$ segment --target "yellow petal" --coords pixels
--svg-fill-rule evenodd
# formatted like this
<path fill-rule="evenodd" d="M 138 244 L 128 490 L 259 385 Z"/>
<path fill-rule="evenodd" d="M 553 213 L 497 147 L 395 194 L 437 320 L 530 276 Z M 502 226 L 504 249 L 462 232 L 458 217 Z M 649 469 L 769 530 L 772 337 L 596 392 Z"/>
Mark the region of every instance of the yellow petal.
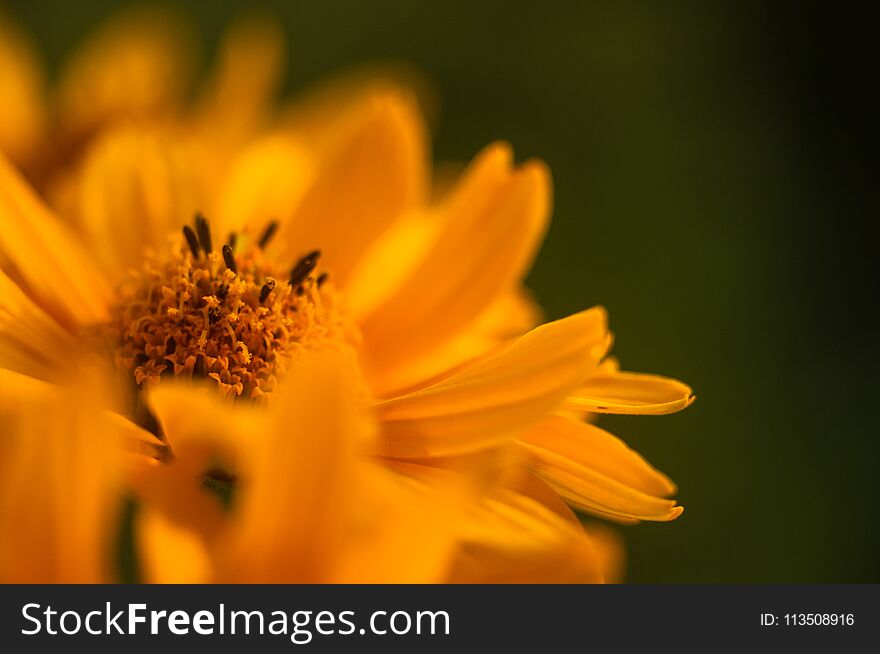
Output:
<path fill-rule="evenodd" d="M 674 485 L 663 475 L 652 468 L 638 455 L 613 436 L 594 426 L 554 415 L 521 437 L 520 443 L 532 456 L 531 466 L 537 475 L 543 479 L 567 501 L 578 509 L 604 516 L 611 516 L 631 520 L 667 521 L 678 517 L 683 510 L 672 500 L 662 498 L 675 491 Z"/>
<path fill-rule="evenodd" d="M 420 264 L 391 296 L 363 319 L 362 326 L 370 370 L 379 387 L 387 386 L 381 378 L 413 358 L 441 346 L 474 321 L 492 302 L 519 284 L 529 267 L 547 226 L 550 210 L 550 179 L 548 169 L 541 162 L 531 161 L 514 171 L 509 170 L 511 154 L 508 146 L 497 144 L 486 149 L 464 175 L 462 180 L 438 210 L 442 212 L 442 227 L 435 242 Z"/>
<path fill-rule="evenodd" d="M 473 323 L 464 328 L 454 337 L 442 345 L 409 360 L 394 370 L 383 370 L 381 378 L 374 378 L 373 392 L 381 396 L 393 395 L 394 391 L 420 385 L 450 370 L 454 370 L 491 351 L 510 339 L 520 336 L 540 323 L 540 310 L 522 288 L 499 297 L 487 307 Z"/>
<path fill-rule="evenodd" d="M 333 578 L 335 565 L 347 540 L 346 507 L 357 497 L 354 472 L 357 453 L 370 433 L 370 425 L 358 409 L 348 370 L 335 357 L 315 355 L 292 367 L 286 379 L 288 383 L 279 388 L 271 424 L 265 431 L 251 434 L 237 502 L 237 522 L 219 569 L 220 579 L 227 582 L 280 583 L 328 581 Z"/>
<path fill-rule="evenodd" d="M 204 206 L 200 200 L 199 185 L 187 152 L 176 144 L 172 136 L 159 130 L 126 126 L 111 130 L 97 140 L 87 152 L 77 185 L 72 218 L 78 222 L 92 251 L 106 269 L 120 275 L 132 267 L 138 267 L 147 248 L 166 248 L 168 236 L 189 222 L 197 209 Z"/>
<path fill-rule="evenodd" d="M 74 338 L 63 329 L 47 314 L 20 290 L 4 273 L 0 270 L 0 368 L 4 368 L 49 381 L 57 381 L 59 371 L 63 369 L 69 351 L 74 345 Z"/>
<path fill-rule="evenodd" d="M 427 185 L 427 152 L 425 131 L 411 99 L 397 94 L 386 94 L 366 98 L 338 121 L 332 141 L 321 155 L 314 181 L 306 192 L 293 217 L 282 225 L 278 238 L 287 248 L 291 259 L 313 249 L 319 249 L 323 252 L 322 262 L 338 285 L 344 285 L 351 271 L 372 243 L 392 226 L 395 221 L 424 201 Z"/>
<path fill-rule="evenodd" d="M 156 510 L 146 507 L 137 513 L 136 532 L 143 578 L 146 583 L 174 583 L 178 584 L 207 583 L 211 578 L 211 560 L 204 541 L 197 533 L 173 523 Z"/>
<path fill-rule="evenodd" d="M 87 253 L 55 215 L 46 206 L 0 153 L 0 268 L 46 311 L 67 328 L 109 320 L 108 304 L 110 296 L 109 285 L 99 272 Z"/>
<path fill-rule="evenodd" d="M 261 413 L 250 407 L 234 407 L 219 398 L 212 388 L 190 386 L 183 383 L 166 382 L 151 390 L 147 397 L 147 403 L 160 425 L 170 452 L 162 466 L 141 464 L 133 471 L 132 484 L 139 498 L 162 515 L 163 519 L 182 528 L 194 531 L 206 539 L 214 537 L 225 525 L 224 509 L 219 499 L 205 484 L 206 475 L 218 470 L 229 476 L 241 475 L 243 452 L 253 432 L 261 432 L 265 427 Z"/>
<path fill-rule="evenodd" d="M 464 518 L 466 506 L 471 498 L 468 485 L 465 480 L 449 476 L 424 483 L 405 478 L 378 467 L 365 466 L 359 480 L 364 486 L 364 492 L 358 493 L 356 501 L 350 502 L 346 546 L 341 552 L 331 580 L 340 583 L 438 583 L 445 580 L 458 543 L 459 525 Z"/>
<path fill-rule="evenodd" d="M 258 16 L 250 16 L 235 23 L 224 36 L 217 65 L 201 94 L 192 121 L 192 127 L 216 155 L 229 155 L 257 130 L 268 117 L 269 104 L 279 84 L 285 49 L 283 35 L 277 23 L 270 19 Z"/>
<path fill-rule="evenodd" d="M 555 513 L 534 499 L 521 494 L 508 491 L 483 501 L 466 524 L 462 536 L 464 542 L 449 579 L 453 583 L 602 583 L 602 574 L 598 558 L 590 541 L 580 528 Z"/>
<path fill-rule="evenodd" d="M 289 221 L 312 178 L 314 165 L 307 151 L 287 135 L 272 135 L 255 142 L 241 153 L 234 161 L 219 195 L 213 215 L 221 234 L 241 231 L 246 228 L 257 239 L 271 221 Z M 268 246 L 272 250 L 278 245 L 278 239 L 273 239 Z"/>
<path fill-rule="evenodd" d="M 103 125 L 125 117 L 153 116 L 168 111 L 180 97 L 188 81 L 191 61 L 187 35 L 174 15 L 152 9 L 138 8 L 121 13 L 106 23 L 68 60 L 61 72 L 58 90 L 59 115 L 63 123 L 62 128 L 72 142 L 96 131 Z"/>
<path fill-rule="evenodd" d="M 123 452 L 121 439 L 106 417 L 99 399 L 101 395 L 96 385 L 83 378 L 81 389 L 69 391 L 0 369 L 0 421 L 4 426 L 0 436 L 3 455 L 0 459 L 0 583 L 98 583 L 112 580 L 113 545 L 117 532 L 117 516 L 122 503 L 121 474 Z"/>
<path fill-rule="evenodd" d="M 29 162 L 34 156 L 45 123 L 43 91 L 44 80 L 41 67 L 31 45 L 17 29 L 0 14 L 0 96 L 3 100 L 0 104 L 0 150 L 19 165 Z"/>
<path fill-rule="evenodd" d="M 670 496 L 676 492 L 676 487 L 669 478 L 655 469 L 640 455 L 614 435 L 593 425 L 558 416 L 551 416 L 520 436 L 520 442 L 563 458 L 573 465 L 586 467 L 645 493 L 662 497 Z"/>
<path fill-rule="evenodd" d="M 411 212 L 395 223 L 367 250 L 352 272 L 346 286 L 346 294 L 353 320 L 359 322 L 382 302 L 387 300 L 419 265 L 434 243 L 442 227 L 439 214 L 428 210 Z"/>
<path fill-rule="evenodd" d="M 496 352 L 425 388 L 379 403 L 376 408 L 381 422 L 380 454 L 404 458 L 448 455 L 469 452 L 494 446 L 510 438 L 547 414 L 597 365 L 607 345 L 606 315 L 603 309 L 595 308 L 539 327 Z"/>
<path fill-rule="evenodd" d="M 564 409 L 600 413 L 647 415 L 658 415 L 672 413 L 683 409 L 692 404 L 695 398 L 690 387 L 677 380 L 656 375 L 626 372 L 603 372 L 592 377 L 566 400 Z"/>
<path fill-rule="evenodd" d="M 429 124 L 433 126 L 438 104 L 435 90 L 423 71 L 402 62 L 372 62 L 356 68 L 322 78 L 312 85 L 297 93 L 279 112 L 278 122 L 283 129 L 308 142 L 310 147 L 321 148 L 331 136 L 333 122 L 366 97 L 391 94 L 409 94 L 415 97 L 422 114 L 426 116 Z"/>
<path fill-rule="evenodd" d="M 582 526 L 592 544 L 600 565 L 605 583 L 612 584 L 620 584 L 624 582 L 626 570 L 626 548 L 622 537 L 618 530 L 595 521 L 591 522 Z"/>

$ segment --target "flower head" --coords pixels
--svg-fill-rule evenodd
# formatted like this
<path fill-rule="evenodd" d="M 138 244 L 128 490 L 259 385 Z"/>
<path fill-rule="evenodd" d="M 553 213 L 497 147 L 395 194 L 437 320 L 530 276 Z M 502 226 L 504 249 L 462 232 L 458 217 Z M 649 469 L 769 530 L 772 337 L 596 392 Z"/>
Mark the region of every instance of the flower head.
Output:
<path fill-rule="evenodd" d="M 109 508 L 134 495 L 139 560 L 146 580 L 163 581 L 599 581 L 611 569 L 608 538 L 590 539 L 569 507 L 622 522 L 672 520 L 680 514 L 672 481 L 591 420 L 598 413 L 660 414 L 682 409 L 694 400 L 690 388 L 672 379 L 622 372 L 608 355 L 612 340 L 605 311 L 598 307 L 544 325 L 522 283 L 547 229 L 551 210 L 550 173 L 539 160 L 515 165 L 510 146 L 499 142 L 484 149 L 448 190 L 432 200 L 426 131 L 411 93 L 384 82 L 340 88 L 263 126 L 266 92 L 278 52 L 234 31 L 220 75 L 202 100 L 187 108 L 177 104 L 166 50 L 105 35 L 77 63 L 58 93 L 70 99 L 64 117 L 77 142 L 76 154 L 31 155 L 28 180 L 3 155 L 0 165 L 0 383 L 28 401 L 0 405 L 14 442 L 22 444 L 5 465 L 19 482 L 33 468 L 50 480 L 61 474 L 53 463 L 72 456 L 63 478 L 85 489 L 81 495 L 21 498 L 18 482 L 2 485 L 0 526 L 21 519 L 20 501 L 54 528 L 2 541 L 0 575 L 6 579 L 32 539 L 46 546 L 37 556 L 52 558 L 66 538 L 89 544 L 90 580 L 108 579 Z M 81 361 L 112 362 L 114 391 L 104 399 L 81 388 Z M 117 81 L 132 66 L 145 69 L 143 93 L 116 99 Z M 51 420 L 44 457 L 33 450 L 29 415 Z M 71 580 L 70 568 L 59 564 L 49 579 Z M 99 515 L 103 518 L 74 523 L 59 515 Z M 65 442 L 65 415 L 90 416 L 73 420 Z M 97 442 L 103 456 L 80 455 Z M 87 445 L 89 430 L 103 435 Z"/>

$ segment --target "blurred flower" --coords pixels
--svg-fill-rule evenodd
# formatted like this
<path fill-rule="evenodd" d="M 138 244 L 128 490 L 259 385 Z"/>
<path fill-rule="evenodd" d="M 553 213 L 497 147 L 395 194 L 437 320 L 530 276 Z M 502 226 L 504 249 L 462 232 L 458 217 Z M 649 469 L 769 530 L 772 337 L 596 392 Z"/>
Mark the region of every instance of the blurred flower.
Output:
<path fill-rule="evenodd" d="M 0 578 L 8 578 L 31 540 L 55 552 L 69 538 L 82 540 L 94 565 L 73 576 L 65 563 L 38 577 L 47 580 L 107 580 L 108 506 L 127 489 L 139 500 L 133 528 L 146 581 L 598 581 L 620 577 L 621 557 L 611 537 L 589 538 L 570 507 L 621 522 L 673 519 L 679 515 L 672 482 L 614 436 L 590 423 L 597 413 L 662 414 L 685 408 L 694 400 L 690 389 L 676 380 L 620 371 L 608 354 L 612 340 L 604 309 L 596 308 L 539 326 L 539 311 L 521 285 L 549 223 L 551 195 L 549 170 L 538 160 L 515 165 L 507 144 L 490 144 L 444 192 L 432 192 L 426 129 L 412 94 L 384 80 L 332 84 L 270 120 L 269 98 L 280 52 L 278 31 L 268 23 L 249 23 L 231 32 L 215 79 L 195 104 L 183 104 L 174 32 L 158 24 L 121 21 L 106 30 L 72 60 L 58 87 L 57 140 L 30 151 L 22 143 L 0 144 L 29 173 L 31 184 L 0 156 L 0 383 L 22 401 L 0 405 L 18 454 L 4 463 L 12 481 L 0 487 L 0 525 L 16 524 L 25 510 L 44 517 L 48 529 L 26 532 L 0 547 Z M 119 377 L 108 401 L 87 395 L 78 365 L 89 354 L 115 363 Z M 22 495 L 30 469 L 39 475 L 92 490 L 67 496 Z M 123 440 L 137 453 L 122 464 L 76 453 Z M 25 48 L 5 48 L 18 70 L 8 82 L 30 103 Z M 48 452 L 42 462 L 30 442 L 46 420 Z M 58 471 L 67 451 L 78 464 Z M 89 424 L 103 436 L 86 444 Z M 84 546 L 61 557 L 86 556 Z M 71 523 L 77 514 L 102 517 Z M 65 421 L 73 433 L 63 446 Z"/>

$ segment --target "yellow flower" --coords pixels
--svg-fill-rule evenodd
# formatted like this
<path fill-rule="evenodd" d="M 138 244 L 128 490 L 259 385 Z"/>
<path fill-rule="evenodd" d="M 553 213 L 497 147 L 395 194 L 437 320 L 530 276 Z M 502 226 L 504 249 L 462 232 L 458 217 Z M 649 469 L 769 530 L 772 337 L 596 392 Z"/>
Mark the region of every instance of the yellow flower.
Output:
<path fill-rule="evenodd" d="M 537 327 L 539 312 L 521 285 L 550 221 L 550 171 L 538 160 L 515 165 L 509 145 L 489 145 L 445 192 L 432 194 L 426 130 L 411 94 L 385 82 L 330 87 L 259 131 L 268 75 L 247 74 L 276 59 L 250 31 L 234 33 L 233 50 L 207 99 L 185 112 L 175 102 L 174 50 L 156 46 L 167 34 L 158 27 L 149 43 L 122 39 L 111 29 L 75 60 L 59 88 L 66 139 L 61 156 L 34 156 L 43 197 L 0 155 L 0 387 L 15 400 L 0 405 L 13 445 L 0 490 L 0 579 L 106 580 L 113 504 L 129 491 L 140 501 L 134 527 L 144 578 L 151 581 L 592 581 L 621 576 L 612 538 L 589 538 L 570 507 L 617 521 L 670 520 L 680 515 L 671 481 L 589 418 L 599 413 L 660 414 L 680 410 L 694 401 L 690 389 L 676 380 L 620 371 L 608 354 L 612 340 L 604 310 L 598 307 Z M 115 390 L 106 400 L 83 389 L 83 360 L 111 360 L 117 371 Z M 23 492 L 34 469 L 35 478 L 84 488 L 82 493 L 33 495 Z M 26 512 L 49 527 L 6 537 Z M 126 94 L 121 83 L 135 69 L 144 86 Z M 32 541 L 41 543 L 28 567 L 16 566 Z M 79 577 L 71 573 L 71 556 L 89 560 Z M 38 430 L 47 431 L 46 449 L 30 443 Z"/>

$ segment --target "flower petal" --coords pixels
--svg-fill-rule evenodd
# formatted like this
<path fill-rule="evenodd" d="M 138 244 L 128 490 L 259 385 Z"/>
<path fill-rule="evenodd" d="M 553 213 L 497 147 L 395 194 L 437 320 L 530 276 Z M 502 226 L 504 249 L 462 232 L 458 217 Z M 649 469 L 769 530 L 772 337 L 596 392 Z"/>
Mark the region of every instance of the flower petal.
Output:
<path fill-rule="evenodd" d="M 47 314 L 29 298 L 0 270 L 0 368 L 4 368 L 49 381 L 57 381 L 59 371 L 63 368 L 68 354 L 74 343 L 73 337 L 63 329 Z"/>
<path fill-rule="evenodd" d="M 99 272 L 86 252 L 53 213 L 47 208 L 23 179 L 0 153 L 0 268 L 46 311 L 67 328 L 101 322 L 109 318 L 108 306 L 110 295 L 109 285 Z"/>
<path fill-rule="evenodd" d="M 334 567 L 349 537 L 345 509 L 358 494 L 355 476 L 356 454 L 370 430 L 370 425 L 359 411 L 347 371 L 337 359 L 315 355 L 292 369 L 287 377 L 289 383 L 279 388 L 271 424 L 261 433 L 254 433 L 250 439 L 237 502 L 237 520 L 229 545 L 220 561 L 219 576 L 225 582 L 280 583 L 327 581 L 333 577 Z"/>
<path fill-rule="evenodd" d="M 385 456 L 411 458 L 465 453 L 497 445 L 548 413 L 597 365 L 607 346 L 606 314 L 602 308 L 595 308 L 539 327 L 500 350 L 429 386 L 405 395 L 381 402 L 376 407 L 382 425 L 379 452 Z"/>
<path fill-rule="evenodd" d="M 118 276 L 140 263 L 147 248 L 165 248 L 169 234 L 179 230 L 203 204 L 200 199 L 199 184 L 186 151 L 177 144 L 170 134 L 155 130 L 127 126 L 110 130 L 97 140 L 87 153 L 79 176 L 70 217 L 78 222 L 92 251 L 108 271 L 112 271 Z"/>
<path fill-rule="evenodd" d="M 258 238 L 272 220 L 290 220 L 312 178 L 314 165 L 308 152 L 287 135 L 272 135 L 255 142 L 238 155 L 232 164 L 227 178 L 219 192 L 213 215 L 221 234 L 246 230 Z M 268 244 L 269 249 L 275 249 L 280 239 L 275 238 Z"/>
<path fill-rule="evenodd" d="M 0 459 L 0 583 L 98 583 L 112 580 L 111 554 L 121 502 L 122 439 L 106 418 L 95 384 L 84 378 L 81 388 L 70 391 L 0 369 L 0 421 L 4 425 L 0 438 L 3 455 Z"/>
<path fill-rule="evenodd" d="M 622 440 L 610 433 L 593 425 L 559 416 L 550 416 L 518 438 L 522 444 L 550 452 L 565 459 L 573 465 L 586 467 L 645 493 L 665 498 L 675 493 L 677 489 L 668 477 L 655 469 L 640 455 L 625 444 Z"/>
<path fill-rule="evenodd" d="M 445 581 L 455 550 L 470 494 L 465 481 L 451 476 L 437 480 L 430 484 L 408 479 L 382 468 L 365 467 L 363 481 L 368 492 L 349 506 L 353 515 L 350 519 L 355 528 L 350 530 L 348 546 L 341 552 L 332 577 L 333 583 L 439 583 Z"/>
<path fill-rule="evenodd" d="M 649 466 L 638 454 L 628 448 L 616 437 L 592 425 L 578 422 L 559 416 L 551 416 L 521 437 L 519 442 L 532 455 L 531 468 L 568 502 L 579 509 L 605 516 L 614 516 L 628 520 L 668 521 L 678 517 L 683 509 L 677 506 L 675 501 L 662 498 L 676 491 L 675 487 L 669 479 Z"/>
<path fill-rule="evenodd" d="M 197 102 L 197 107 L 192 118 L 192 129 L 214 154 L 217 160 L 231 154 L 258 130 L 269 117 L 269 106 L 280 83 L 285 49 L 284 36 L 277 23 L 263 16 L 252 15 L 236 22 L 224 36 L 220 48 L 219 61 Z M 205 163 L 211 166 L 216 160 Z"/>
<path fill-rule="evenodd" d="M 137 515 L 135 528 L 144 581 L 148 583 L 205 583 L 211 580 L 211 559 L 203 539 L 195 532 L 170 521 L 160 512 L 145 506 Z"/>
<path fill-rule="evenodd" d="M 564 409 L 597 413 L 647 415 L 658 415 L 676 412 L 688 407 L 695 399 L 691 388 L 677 380 L 656 375 L 616 371 L 618 372 L 603 372 L 592 377 L 566 400 Z"/>
<path fill-rule="evenodd" d="M 135 8 L 116 15 L 104 25 L 69 58 L 61 72 L 58 88 L 59 115 L 63 121 L 62 128 L 71 144 L 96 131 L 102 126 L 121 118 L 152 116 L 170 109 L 181 96 L 187 84 L 191 67 L 191 54 L 187 45 L 190 40 L 176 17 L 167 12 L 154 9 Z"/>
<path fill-rule="evenodd" d="M 487 307 L 477 319 L 444 344 L 411 359 L 394 370 L 384 370 L 380 380 L 374 378 L 373 391 L 381 396 L 388 396 L 403 389 L 420 385 L 450 370 L 457 369 L 480 356 L 492 351 L 510 339 L 521 336 L 540 323 L 540 310 L 521 288 L 498 297 Z"/>
<path fill-rule="evenodd" d="M 338 285 L 345 285 L 350 273 L 369 246 L 397 220 L 424 201 L 427 191 L 427 151 L 425 129 L 410 98 L 395 93 L 367 97 L 340 120 L 331 143 L 319 156 L 319 164 L 314 181 L 303 197 L 292 219 L 283 223 L 278 237 L 287 247 L 291 259 L 313 249 L 320 249 L 323 254 L 322 262 L 332 274 Z"/>
<path fill-rule="evenodd" d="M 181 528 L 195 531 L 206 539 L 212 538 L 225 526 L 226 518 L 220 499 L 205 485 L 206 475 L 218 470 L 230 476 L 241 475 L 244 450 L 253 432 L 261 432 L 265 427 L 263 415 L 251 407 L 234 407 L 220 399 L 210 387 L 193 386 L 180 382 L 165 382 L 150 391 L 147 397 L 147 404 L 161 426 L 170 454 L 162 465 L 141 465 L 133 471 L 132 485 L 143 502 L 161 513 L 164 519 Z"/>
<path fill-rule="evenodd" d="M 592 543 L 597 556 L 605 584 L 620 584 L 624 582 L 626 569 L 626 549 L 624 541 L 619 531 L 614 528 L 596 521 L 591 521 L 582 527 Z"/>
<path fill-rule="evenodd" d="M 601 583 L 603 579 L 598 557 L 590 541 L 580 528 L 530 497 L 509 490 L 485 500 L 466 523 L 462 536 L 464 543 L 449 578 L 452 583 Z"/>
<path fill-rule="evenodd" d="M 443 221 L 438 237 L 419 265 L 385 302 L 376 307 L 362 322 L 369 368 L 379 387 L 388 388 L 382 379 L 413 358 L 441 346 L 474 321 L 495 300 L 519 284 L 527 271 L 546 229 L 550 211 L 550 178 L 546 166 L 533 160 L 514 171 L 510 170 L 510 149 L 502 144 L 495 144 L 481 153 L 440 209 Z"/>

